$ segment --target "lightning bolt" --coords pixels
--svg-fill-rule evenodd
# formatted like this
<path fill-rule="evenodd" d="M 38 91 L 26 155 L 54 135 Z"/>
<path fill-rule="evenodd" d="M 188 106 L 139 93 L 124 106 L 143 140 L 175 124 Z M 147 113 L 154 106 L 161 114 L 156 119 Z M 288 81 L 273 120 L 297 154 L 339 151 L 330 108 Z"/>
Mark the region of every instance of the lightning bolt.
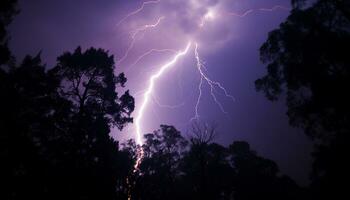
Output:
<path fill-rule="evenodd" d="M 175 55 L 173 59 L 164 65 L 160 67 L 160 68 L 156 73 L 151 76 L 149 80 L 149 84 L 147 89 L 144 93 L 144 98 L 135 121 L 136 131 L 136 137 L 137 135 L 136 141 L 138 145 L 136 160 L 134 167 L 133 173 L 135 174 L 138 170 L 144 156 L 144 151 L 142 145 L 143 144 L 142 139 L 142 135 L 141 124 L 145 109 L 150 97 L 152 94 L 156 80 L 163 75 L 165 71 L 173 66 L 181 56 L 186 55 L 191 45 L 191 42 L 189 42 L 185 49 L 186 50 L 181 51 Z M 129 188 L 128 195 L 128 199 L 130 200 L 131 198 L 131 189 L 132 185 L 129 181 L 129 178 L 126 179 Z"/>
<path fill-rule="evenodd" d="M 131 38 L 134 39 L 135 39 L 135 38 L 137 34 L 150 28 L 154 28 L 159 25 L 159 24 L 161 21 L 162 20 L 166 17 L 163 16 L 159 18 L 158 19 L 156 22 L 157 23 L 151 24 L 147 24 L 131 32 Z"/>
<path fill-rule="evenodd" d="M 139 145 L 135 148 L 137 148 L 136 157 L 136 161 L 134 165 L 133 174 L 136 174 L 138 172 L 139 168 L 140 165 L 144 156 L 144 151 L 141 145 Z M 131 190 L 132 192 L 132 187 L 135 183 L 136 182 L 131 183 L 130 178 L 131 177 L 127 177 L 126 180 L 127 186 L 128 184 L 128 189 L 127 194 L 128 196 L 128 200 L 131 200 L 132 195 Z"/>
<path fill-rule="evenodd" d="M 268 12 L 272 12 L 278 10 L 289 10 L 287 11 L 291 10 L 290 8 L 283 6 L 279 5 L 276 5 L 271 8 L 262 8 L 254 9 L 250 9 L 242 13 L 233 12 L 229 12 L 226 14 L 233 16 L 239 17 L 241 18 L 245 17 L 250 14 L 256 11 Z"/>
<path fill-rule="evenodd" d="M 196 42 L 195 47 L 195 56 L 197 64 L 197 69 L 200 75 L 200 82 L 198 87 L 199 91 L 199 93 L 195 107 L 195 116 L 191 118 L 190 122 L 191 121 L 194 120 L 198 120 L 200 116 L 198 110 L 199 110 L 199 106 L 202 95 L 202 86 L 204 81 L 209 85 L 210 89 L 210 93 L 214 101 L 218 106 L 223 113 L 227 114 L 223 106 L 218 100 L 214 92 L 215 92 L 215 88 L 217 88 L 221 90 L 227 98 L 229 98 L 233 101 L 235 101 L 235 98 L 227 92 L 227 90 L 223 87 L 221 83 L 216 81 L 211 80 L 205 73 L 203 69 L 205 69 L 203 62 L 200 58 L 200 56 L 198 52 L 198 45 Z"/>
<path fill-rule="evenodd" d="M 153 24 L 148 24 L 141 27 L 135 30 L 130 33 L 131 37 L 131 41 L 130 44 L 127 49 L 123 57 L 119 60 L 118 64 L 122 63 L 128 56 L 129 53 L 133 48 L 136 41 L 136 37 L 139 33 L 144 32 L 149 29 L 154 28 L 156 28 L 160 23 L 162 19 L 164 19 L 163 15 L 162 17 L 158 18 L 158 20 Z"/>
<path fill-rule="evenodd" d="M 121 59 L 119 60 L 118 64 L 122 63 L 128 56 L 129 53 L 134 46 L 136 40 L 134 38 L 130 43 L 130 44 L 127 49 L 125 53 Z"/>
<path fill-rule="evenodd" d="M 145 91 L 143 96 L 143 100 L 139 109 L 137 116 L 135 120 L 136 132 L 136 140 L 137 144 L 142 145 L 142 128 L 141 124 L 146 106 L 147 105 L 154 88 L 157 79 L 163 75 L 166 70 L 170 68 L 176 63 L 179 58 L 185 55 L 188 51 L 191 45 L 191 42 L 189 42 L 186 47 L 183 51 L 181 51 L 174 56 L 174 58 L 164 65 L 160 67 L 160 68 L 156 73 L 151 76 L 149 80 L 149 84 L 146 91 Z"/>
<path fill-rule="evenodd" d="M 143 136 L 142 125 L 145 110 L 151 98 L 158 106 L 173 109 L 184 105 L 184 103 L 177 105 L 164 105 L 159 102 L 153 94 L 154 88 L 157 81 L 168 69 L 175 65 L 178 60 L 181 57 L 187 54 L 192 44 L 191 40 L 187 45 L 186 48 L 178 52 L 172 49 L 153 49 L 149 50 L 140 56 L 131 64 L 127 70 L 139 63 L 142 59 L 151 54 L 157 52 L 170 52 L 175 54 L 171 60 L 159 68 L 155 73 L 150 76 L 147 88 L 141 91 L 143 98 L 135 119 L 136 145 L 137 143 L 136 161 L 134 166 L 133 174 L 137 173 L 144 156 L 142 136 Z M 236 100 L 232 95 L 228 93 L 225 87 L 220 82 L 210 79 L 207 74 L 208 72 L 202 60 L 201 59 L 198 51 L 199 45 L 195 43 L 194 53 L 196 62 L 196 67 L 200 76 L 200 80 L 198 86 L 199 93 L 197 99 L 194 110 L 194 115 L 190 121 L 200 119 L 199 110 L 200 102 L 203 95 L 203 85 L 206 83 L 209 87 L 210 94 L 213 100 L 223 113 L 227 114 L 227 112 L 216 96 L 216 92 L 219 91 L 226 97 L 234 101 Z M 127 58 L 129 53 L 133 48 L 137 39 L 142 39 L 137 35 L 151 29 L 156 28 L 165 17 L 161 17 L 153 24 L 146 24 L 130 32 L 131 41 L 124 55 L 118 63 L 122 63 Z M 233 12 L 229 12 L 225 14 L 232 16 L 243 18 L 256 11 L 267 12 L 271 12 L 277 10 L 290 10 L 290 8 L 278 5 L 268 8 L 251 9 L 241 13 Z M 129 18 L 141 12 L 147 4 L 156 4 L 162 2 L 159 0 L 155 0 L 153 1 L 146 1 L 137 9 L 127 15 L 118 22 L 117 27 Z M 213 21 L 219 14 L 210 9 L 201 19 L 198 25 L 199 27 L 203 27 L 209 21 Z M 131 193 L 130 193 L 132 185 L 127 178 L 127 183 L 129 187 L 128 199 L 131 199 Z"/>
<path fill-rule="evenodd" d="M 154 1 L 147 1 L 143 2 L 141 6 L 139 7 L 141 8 L 139 8 L 134 11 L 130 13 L 124 17 L 117 23 L 117 27 L 130 17 L 139 13 L 143 10 L 146 5 L 151 4 L 156 4 L 162 1 L 160 0 L 156 0 Z"/>

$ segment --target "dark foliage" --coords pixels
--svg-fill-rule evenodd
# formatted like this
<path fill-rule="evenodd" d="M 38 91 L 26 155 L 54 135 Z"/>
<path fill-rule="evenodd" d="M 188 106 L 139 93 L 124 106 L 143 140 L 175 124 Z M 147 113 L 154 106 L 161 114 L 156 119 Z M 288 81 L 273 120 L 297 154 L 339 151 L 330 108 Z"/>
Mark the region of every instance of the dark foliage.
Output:
<path fill-rule="evenodd" d="M 251 150 L 248 143 L 244 142 L 234 142 L 227 148 L 215 143 L 208 139 L 211 134 L 207 134 L 213 128 L 205 126 L 199 126 L 195 125 L 192 134 L 194 135 L 189 141 L 182 137 L 178 131 L 172 126 L 161 125 L 161 129 L 145 136 L 146 143 L 142 146 L 145 152 L 143 160 L 139 170 L 136 174 L 132 192 L 133 199 L 194 199 L 203 200 L 228 199 L 249 200 L 258 198 L 267 199 L 301 199 L 303 196 L 303 190 L 296 183 L 286 176 L 283 176 L 279 173 L 277 165 L 272 161 L 261 157 Z M 129 141 L 129 143 L 124 145 L 124 149 L 136 151 L 135 144 Z"/>
<path fill-rule="evenodd" d="M 348 93 L 350 89 L 350 59 L 349 55 L 350 49 L 350 1 L 338 0 L 325 0 L 309 1 L 293 0 L 295 7 L 286 21 L 281 24 L 279 29 L 272 31 L 269 35 L 268 39 L 261 48 L 261 59 L 267 66 L 268 74 L 256 82 L 257 89 L 264 92 L 270 100 L 275 100 L 281 95 L 282 91 L 286 91 L 289 120 L 292 125 L 303 128 L 306 134 L 312 138 L 315 142 L 313 182 L 313 191 L 316 199 L 322 198 L 329 199 L 339 198 L 347 193 L 344 183 L 349 175 L 349 160 L 345 152 L 350 143 L 349 137 L 350 131 L 350 97 Z"/>
<path fill-rule="evenodd" d="M 7 34 L 7 26 L 12 22 L 14 15 L 18 14 L 17 4 L 17 0 L 2 0 L 0 3 L 0 66 L 9 62 L 11 58 L 11 54 L 9 49 L 8 48 L 8 42 L 9 38 Z"/>

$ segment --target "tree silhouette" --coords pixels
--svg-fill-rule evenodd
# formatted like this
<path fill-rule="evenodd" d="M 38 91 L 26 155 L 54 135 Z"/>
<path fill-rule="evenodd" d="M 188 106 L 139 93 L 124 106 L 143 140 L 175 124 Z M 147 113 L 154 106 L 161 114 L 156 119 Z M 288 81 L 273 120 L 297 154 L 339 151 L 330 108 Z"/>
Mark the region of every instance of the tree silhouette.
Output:
<path fill-rule="evenodd" d="M 157 130 L 152 133 L 145 135 L 145 143 L 143 146 L 145 156 L 141 164 L 140 168 L 142 176 L 137 181 L 136 189 L 137 193 L 135 197 L 137 199 L 177 199 L 177 191 L 176 184 L 180 174 L 179 164 L 182 156 L 182 152 L 186 150 L 187 141 L 182 137 L 179 131 L 174 128 L 176 127 L 165 125 L 161 125 L 159 130 Z"/>
<path fill-rule="evenodd" d="M 261 198 L 264 199 L 300 199 L 301 192 L 300 189 L 293 180 L 286 176 L 281 176 L 277 165 L 272 161 L 258 156 L 256 152 L 250 149 L 250 145 L 246 142 L 236 141 L 229 146 L 229 150 L 231 158 L 231 162 L 234 167 L 234 172 L 233 185 L 235 191 L 234 198 L 244 200 Z"/>
<path fill-rule="evenodd" d="M 8 48 L 8 42 L 9 38 L 7 34 L 7 26 L 12 22 L 14 15 L 18 14 L 17 4 L 17 0 L 2 0 L 0 3 L 0 67 L 4 64 L 5 64 L 10 60 L 11 56 L 10 50 Z"/>
<path fill-rule="evenodd" d="M 123 167 L 118 164 L 118 144 L 110 138 L 109 134 L 111 127 L 115 126 L 121 130 L 128 123 L 132 121 L 130 115 L 134 108 L 134 100 L 127 91 L 122 96 L 118 97 L 116 90 L 117 85 L 124 87 L 126 79 L 122 73 L 116 77 L 114 75 L 114 65 L 113 56 L 109 56 L 107 52 L 101 49 L 90 48 L 83 53 L 79 47 L 72 53 L 65 53 L 58 58 L 58 65 L 48 72 L 60 80 L 59 94 L 70 102 L 72 106 L 67 126 L 69 135 L 58 141 L 58 144 L 63 145 L 67 147 L 66 152 L 69 156 L 68 160 L 63 159 L 63 163 L 67 168 L 62 173 L 72 180 L 72 191 L 68 188 L 68 195 L 76 193 L 78 198 L 82 197 L 94 199 L 99 198 L 111 199 L 115 197 L 116 180 L 120 176 L 118 167 Z"/>
<path fill-rule="evenodd" d="M 129 91 L 126 91 L 120 98 L 116 92 L 116 86 L 124 86 L 126 79 L 123 73 L 119 74 L 117 77 L 113 74 L 115 69 L 113 56 L 109 56 L 107 51 L 91 48 L 82 53 L 80 46 L 72 53 L 66 53 L 59 57 L 58 58 L 58 65 L 50 71 L 61 79 L 61 84 L 62 88 L 60 92 L 64 97 L 68 99 L 73 103 L 75 111 L 80 118 L 86 116 L 93 115 L 105 118 L 110 125 L 116 126 L 121 130 L 126 123 L 132 122 L 130 115 L 134 108 L 134 99 L 129 95 Z"/>
<path fill-rule="evenodd" d="M 131 195 L 132 199 L 208 199 L 213 200 L 225 199 L 229 200 L 233 199 L 244 200 L 260 198 L 269 199 L 301 199 L 304 194 L 301 188 L 297 186 L 295 182 L 288 177 L 280 174 L 277 165 L 271 160 L 260 157 L 252 150 L 247 142 L 238 141 L 233 143 L 227 148 L 208 139 L 215 135 L 215 126 L 209 126 L 203 123 L 196 123 L 193 127 L 193 136 L 186 140 L 173 126 L 161 125 L 160 129 L 145 135 L 144 156 L 139 171 L 135 174 Z M 133 140 L 129 140 L 124 146 L 123 151 L 129 152 L 130 157 L 134 159 L 137 151 L 136 145 Z"/>
<path fill-rule="evenodd" d="M 55 136 L 56 126 L 62 126 L 62 121 L 57 119 L 63 119 L 68 115 L 69 102 L 60 97 L 57 91 L 59 82 L 45 72 L 45 67 L 41 62 L 40 55 L 33 57 L 27 56 L 19 67 L 10 68 L 8 72 L 3 71 L 0 81 L 0 89 L 1 93 L 0 104 L 0 108 L 1 112 L 0 117 L 1 143 L 1 156 L 4 163 L 3 168 L 1 171 L 8 181 L 6 185 L 9 187 L 6 194 L 12 195 L 13 199 L 21 199 L 27 196 L 39 196 L 44 195 L 43 191 L 40 187 L 44 188 L 45 174 L 49 168 L 46 159 L 49 158 L 48 144 Z"/>
<path fill-rule="evenodd" d="M 350 22 L 349 13 L 350 5 L 348 1 L 338 0 L 320 0 L 316 1 L 294 0 L 294 8 L 286 21 L 281 24 L 279 29 L 270 32 L 268 39 L 261 48 L 261 59 L 267 66 L 268 74 L 256 82 L 257 89 L 264 92 L 270 100 L 276 100 L 284 90 L 287 96 L 288 116 L 292 125 L 303 128 L 306 134 L 314 140 L 316 145 L 314 156 L 315 156 L 313 179 L 315 193 L 320 193 L 314 198 L 333 198 L 346 193 L 346 189 L 340 184 L 349 174 L 347 157 L 345 153 L 349 143 L 350 117 L 349 95 L 350 77 L 349 69 L 350 59 L 348 55 L 350 44 Z"/>
<path fill-rule="evenodd" d="M 6 191 L 7 199 L 20 199 L 32 197 L 39 199 L 60 199 L 64 198 L 87 199 L 115 199 L 118 193 L 116 188 L 119 182 L 124 181 L 130 169 L 125 169 L 131 161 L 125 153 L 120 151 L 118 143 L 108 135 L 114 125 L 120 129 L 133 120 L 130 115 L 134 108 L 134 100 L 127 92 L 119 98 L 115 91 L 117 83 L 123 86 L 127 79 L 122 75 L 114 77 L 114 67 L 113 58 L 101 49 L 97 50 L 92 48 L 80 55 L 67 53 L 60 57 L 58 66 L 46 72 L 45 65 L 41 64 L 40 54 L 34 57 L 27 56 L 19 67 L 14 66 L 0 72 L 0 85 L 1 96 L 0 101 L 1 157 L 5 164 L 1 166 L 1 173 L 7 186 Z M 77 79 L 81 81 L 77 88 L 76 83 Z"/>
<path fill-rule="evenodd" d="M 191 199 L 229 199 L 232 192 L 231 184 L 232 178 L 232 169 L 226 159 L 228 155 L 226 148 L 213 142 L 216 135 L 216 124 L 209 124 L 202 122 L 194 122 L 190 131 L 190 136 L 189 140 L 191 145 L 189 150 L 185 155 L 182 164 L 182 169 L 185 173 L 184 180 L 184 185 L 186 186 Z"/>

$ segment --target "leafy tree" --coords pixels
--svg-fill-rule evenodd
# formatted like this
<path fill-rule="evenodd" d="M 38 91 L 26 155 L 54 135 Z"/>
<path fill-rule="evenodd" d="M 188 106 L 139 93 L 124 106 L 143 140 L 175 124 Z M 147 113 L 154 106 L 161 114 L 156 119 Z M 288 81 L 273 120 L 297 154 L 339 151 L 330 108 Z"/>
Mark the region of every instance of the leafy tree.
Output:
<path fill-rule="evenodd" d="M 135 165 L 138 158 L 141 146 L 136 144 L 135 140 L 131 139 L 130 139 L 123 143 L 121 144 L 122 148 L 118 153 L 119 157 L 118 161 L 119 165 L 118 170 L 117 191 L 117 198 L 120 199 L 129 199 L 131 194 L 134 192 L 135 180 L 138 176 L 139 171 L 135 171 Z M 133 198 L 134 200 L 134 196 L 132 196 Z"/>
<path fill-rule="evenodd" d="M 177 199 L 177 192 L 176 183 L 180 175 L 179 164 L 182 157 L 182 152 L 186 151 L 187 142 L 181 135 L 179 131 L 175 127 L 166 125 L 161 125 L 159 130 L 157 130 L 152 133 L 145 135 L 145 143 L 143 146 L 144 154 L 144 158 L 141 164 L 140 168 L 142 176 L 137 180 L 136 191 L 136 199 Z"/>
<path fill-rule="evenodd" d="M 300 199 L 301 195 L 301 190 L 293 180 L 286 176 L 280 176 L 277 164 L 271 160 L 258 156 L 256 152 L 252 150 L 247 142 L 237 141 L 232 143 L 229 147 L 231 162 L 234 169 L 233 187 L 234 189 L 234 199 L 245 200 L 261 198 L 264 199 Z"/>
<path fill-rule="evenodd" d="M 27 56 L 19 67 L 11 68 L 8 72 L 2 71 L 0 77 L 0 124 L 1 136 L 0 155 L 2 159 L 1 172 L 7 185 L 6 194 L 11 195 L 11 199 L 20 199 L 31 195 L 39 197 L 44 194 L 40 187 L 44 188 L 45 176 L 47 164 L 43 155 L 48 153 L 46 150 L 48 146 L 43 146 L 52 138 L 47 135 L 55 129 L 53 122 L 57 125 L 62 125 L 60 119 L 65 116 L 69 103 L 60 97 L 56 90 L 59 85 L 57 80 L 50 76 L 45 71 L 45 66 L 41 63 L 40 54 L 35 57 Z"/>
<path fill-rule="evenodd" d="M 182 170 L 184 174 L 183 177 L 182 184 L 185 188 L 186 194 L 182 194 L 188 199 L 231 199 L 233 192 L 232 184 L 233 176 L 233 171 L 227 159 L 228 153 L 226 148 L 220 145 L 215 143 L 201 144 L 195 144 L 191 143 L 190 150 L 186 153 L 182 162 Z"/>
<path fill-rule="evenodd" d="M 108 55 L 107 51 L 91 48 L 83 52 L 79 46 L 73 53 L 66 52 L 58 58 L 58 65 L 48 72 L 52 76 L 57 77 L 60 81 L 60 87 L 58 91 L 61 96 L 69 101 L 72 105 L 70 111 L 69 120 L 66 125 L 67 129 L 67 136 L 55 141 L 57 146 L 61 146 L 65 147 L 64 154 L 69 156 L 62 155 L 62 176 L 71 180 L 66 189 L 68 195 L 75 194 L 77 199 L 82 197 L 94 199 L 99 198 L 110 199 L 115 198 L 116 192 L 117 180 L 126 178 L 126 174 L 121 174 L 119 169 L 123 168 L 118 159 L 125 160 L 125 156 L 119 153 L 118 143 L 113 140 L 109 135 L 111 128 L 115 126 L 121 130 L 127 123 L 132 122 L 130 115 L 134 108 L 134 99 L 130 96 L 128 91 L 119 97 L 116 91 L 116 86 L 124 87 L 126 79 L 123 73 L 118 76 L 113 75 L 115 70 L 113 56 Z M 53 149 L 54 153 L 61 152 Z"/>
<path fill-rule="evenodd" d="M 277 100 L 285 90 L 290 122 L 293 126 L 304 128 L 306 134 L 315 141 L 315 157 L 313 179 L 315 198 L 333 198 L 347 193 L 346 188 L 340 183 L 348 180 L 344 177 L 349 177 L 349 162 L 345 153 L 349 144 L 350 116 L 350 99 L 348 94 L 350 83 L 350 75 L 349 70 L 350 58 L 348 54 L 350 45 L 350 5 L 348 1 L 338 0 L 319 0 L 315 1 L 299 0 L 293 0 L 294 8 L 287 20 L 280 25 L 279 29 L 270 32 L 267 40 L 260 49 L 262 61 L 267 64 L 268 74 L 256 81 L 257 90 L 264 92 L 270 100 Z"/>
<path fill-rule="evenodd" d="M 145 135 L 145 144 L 143 145 L 144 155 L 140 168 L 135 177 L 130 176 L 132 181 L 131 194 L 132 199 L 138 199 L 142 200 L 153 199 L 208 199 L 213 200 L 218 199 L 225 199 L 229 200 L 234 199 L 242 200 L 262 198 L 267 199 L 301 199 L 303 192 L 289 177 L 280 174 L 277 165 L 273 161 L 258 156 L 255 151 L 251 150 L 247 142 L 235 142 L 228 148 L 212 142 L 215 134 L 215 126 L 210 126 L 201 123 L 197 123 L 193 125 L 192 135 L 189 141 L 182 137 L 180 133 L 173 126 L 161 125 L 160 129 Z M 129 152 L 128 154 L 130 158 L 136 159 L 137 146 L 133 140 L 129 140 L 124 146 L 123 151 Z"/>
<path fill-rule="evenodd" d="M 61 79 L 61 84 L 62 88 L 60 92 L 62 96 L 70 100 L 74 106 L 74 112 L 76 112 L 80 118 L 89 115 L 97 116 L 105 118 L 109 125 L 115 126 L 122 130 L 125 124 L 133 121 L 130 115 L 134 108 L 134 99 L 129 95 L 129 91 L 127 91 L 121 96 L 119 98 L 115 87 L 120 86 L 124 87 L 124 85 L 127 80 L 122 72 L 117 76 L 113 75 L 115 69 L 113 56 L 108 55 L 108 52 L 101 49 L 91 48 L 82 53 L 80 46 L 72 53 L 67 52 L 58 58 L 58 65 L 50 71 Z"/>
<path fill-rule="evenodd" d="M 17 0 L 2 0 L 0 3 L 0 66 L 7 63 L 10 60 L 11 56 L 10 50 L 8 48 L 8 42 L 9 38 L 7 34 L 7 26 L 12 22 L 14 15 L 18 14 L 17 4 Z"/>
<path fill-rule="evenodd" d="M 66 54 L 61 63 L 51 70 L 47 71 L 41 62 L 40 55 L 33 57 L 27 56 L 19 67 L 14 66 L 6 70 L 0 70 L 0 118 L 1 140 L 0 155 L 5 164 L 1 166 L 1 174 L 7 186 L 6 191 L 6 199 L 21 199 L 31 197 L 39 199 L 60 199 L 64 198 L 85 199 L 115 199 L 119 193 L 117 189 L 118 183 L 123 182 L 128 175 L 131 161 L 127 155 L 119 150 L 119 144 L 109 136 L 112 126 L 116 126 L 121 129 L 132 120 L 130 115 L 134 107 L 134 100 L 127 92 L 119 98 L 115 90 L 115 84 L 120 83 L 123 87 L 126 80 L 123 75 L 114 78 L 114 69 L 112 57 L 102 50 L 89 49 L 84 57 L 79 57 L 78 66 L 88 70 L 76 72 L 81 74 L 81 85 L 77 88 L 72 87 L 75 83 L 70 78 L 75 76 L 75 71 L 62 64 L 65 59 L 77 59 Z M 83 93 L 74 94 L 73 89 L 77 89 Z M 85 66 L 94 66 L 89 68 Z"/>
<path fill-rule="evenodd" d="M 190 148 L 188 152 L 186 152 L 182 163 L 182 169 L 184 173 L 184 178 L 183 183 L 188 193 L 188 199 L 230 199 L 232 191 L 231 183 L 232 181 L 232 169 L 227 159 L 228 153 L 226 148 L 213 142 L 216 135 L 216 127 L 217 126 L 199 122 L 192 123 L 192 128 L 190 132 Z"/>

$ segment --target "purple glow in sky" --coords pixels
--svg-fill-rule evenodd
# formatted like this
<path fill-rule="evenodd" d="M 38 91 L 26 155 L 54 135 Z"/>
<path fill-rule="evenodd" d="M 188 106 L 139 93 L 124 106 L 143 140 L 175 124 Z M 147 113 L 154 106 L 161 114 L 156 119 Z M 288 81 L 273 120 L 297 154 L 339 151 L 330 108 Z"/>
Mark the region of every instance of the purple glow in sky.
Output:
<path fill-rule="evenodd" d="M 79 45 L 86 49 L 91 46 L 105 48 L 115 55 L 117 73 L 125 72 L 128 81 L 126 85 L 136 100 L 136 109 L 133 114 L 135 120 L 141 107 L 150 79 L 159 69 L 170 61 L 191 42 L 188 52 L 179 59 L 158 78 L 145 108 L 141 123 L 143 133 L 148 133 L 158 128 L 160 124 L 170 124 L 176 126 L 185 135 L 189 129 L 191 118 L 198 117 L 205 122 L 218 124 L 218 134 L 217 142 L 226 145 L 235 140 L 246 140 L 262 155 L 278 162 L 283 173 L 287 173 L 301 183 L 305 184 L 310 166 L 310 153 L 311 145 L 302 132 L 289 126 L 284 102 L 270 103 L 263 95 L 255 91 L 254 81 L 265 73 L 265 68 L 259 60 L 259 48 L 266 39 L 268 32 L 276 28 L 288 15 L 289 0 L 165 0 L 148 2 L 137 0 L 81 0 L 71 1 L 67 0 L 55 1 L 39 0 L 33 1 L 19 0 L 21 12 L 11 26 L 12 39 L 10 45 L 15 55 L 22 59 L 26 54 L 35 54 L 42 50 L 42 55 L 49 67 L 54 65 L 56 57 L 66 51 L 72 51 Z M 112 135 L 119 140 L 135 138 L 135 124 L 130 124 L 123 132 L 113 131 Z M 200 57 L 201 68 L 208 79 L 219 82 L 225 89 L 227 94 L 216 85 L 214 91 L 199 71 L 196 52 Z M 214 100 L 212 94 L 214 94 L 221 107 Z M 202 92 L 198 103 L 200 86 Z M 232 95 L 235 101 L 227 96 Z"/>

